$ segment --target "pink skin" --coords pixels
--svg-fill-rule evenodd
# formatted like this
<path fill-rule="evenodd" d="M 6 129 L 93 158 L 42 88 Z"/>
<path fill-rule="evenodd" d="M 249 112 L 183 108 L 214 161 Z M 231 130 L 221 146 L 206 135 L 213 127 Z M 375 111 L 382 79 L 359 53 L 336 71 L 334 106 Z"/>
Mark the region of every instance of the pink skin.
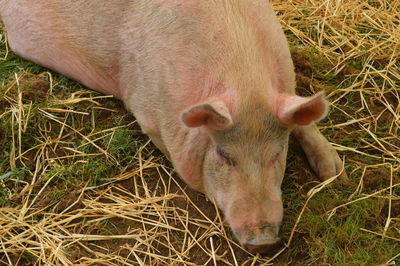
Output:
<path fill-rule="evenodd" d="M 73 0 L 0 0 L 0 14 L 8 33 L 10 48 L 20 56 L 66 75 L 97 91 L 115 96 L 123 101 L 127 109 L 133 112 L 144 133 L 148 134 L 157 147 L 170 158 L 181 178 L 194 189 L 204 192 L 210 199 L 215 199 L 240 243 L 251 252 L 265 252 L 278 241 L 278 233 L 283 215 L 280 187 L 284 173 L 289 134 L 293 132 L 303 147 L 313 169 L 324 180 L 342 171 L 342 163 L 336 152 L 313 124 L 323 118 L 328 110 L 322 94 L 306 97 L 295 96 L 295 74 L 286 39 L 269 3 L 263 0 L 250 0 L 192 1 L 188 0 L 108 1 Z"/>

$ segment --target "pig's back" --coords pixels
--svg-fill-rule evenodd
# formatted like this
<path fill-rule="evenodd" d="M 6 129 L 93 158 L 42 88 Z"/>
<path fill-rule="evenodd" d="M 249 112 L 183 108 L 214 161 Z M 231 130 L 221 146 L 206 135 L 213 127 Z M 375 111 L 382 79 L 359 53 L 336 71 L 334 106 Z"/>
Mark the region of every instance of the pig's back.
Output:
<path fill-rule="evenodd" d="M 9 0 L 2 3 L 0 7 L 1 16 L 7 30 L 9 43 L 13 51 L 22 57 L 61 73 L 72 78 L 93 89 L 107 94 L 111 94 L 119 98 L 121 94 L 118 79 L 119 37 L 118 26 L 124 12 L 132 1 L 125 0 L 113 1 L 100 1 L 78 0 L 73 1 L 61 0 Z"/>

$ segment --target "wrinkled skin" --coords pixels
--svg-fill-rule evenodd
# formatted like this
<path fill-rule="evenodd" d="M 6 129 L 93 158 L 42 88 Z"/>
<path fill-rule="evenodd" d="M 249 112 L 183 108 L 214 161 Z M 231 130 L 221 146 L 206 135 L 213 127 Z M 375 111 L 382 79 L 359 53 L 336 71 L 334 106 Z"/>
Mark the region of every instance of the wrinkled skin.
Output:
<path fill-rule="evenodd" d="M 182 179 L 193 188 L 202 192 L 216 201 L 240 243 L 251 252 L 265 252 L 279 241 L 278 234 L 283 215 L 280 186 L 284 175 L 289 134 L 293 133 L 302 145 L 314 171 L 323 179 L 338 175 L 342 169 L 342 162 L 334 149 L 313 124 L 327 114 L 327 104 L 322 94 L 306 97 L 295 96 L 295 75 L 286 39 L 269 3 L 263 0 L 223 0 L 219 1 L 145 0 L 94 1 L 84 0 L 1 0 L 0 12 L 8 33 L 10 48 L 20 56 L 66 75 L 95 90 L 120 98 L 137 119 L 142 129 L 171 160 Z M 339 178 L 345 178 L 346 174 L 342 172 Z"/>

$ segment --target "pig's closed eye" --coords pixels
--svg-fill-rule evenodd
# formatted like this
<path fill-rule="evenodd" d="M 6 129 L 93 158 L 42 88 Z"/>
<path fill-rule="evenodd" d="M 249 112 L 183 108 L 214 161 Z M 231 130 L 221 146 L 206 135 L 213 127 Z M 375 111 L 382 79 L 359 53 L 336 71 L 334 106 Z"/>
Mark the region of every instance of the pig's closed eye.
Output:
<path fill-rule="evenodd" d="M 228 165 L 232 166 L 236 166 L 237 164 L 229 155 L 228 153 L 227 153 L 219 147 L 217 146 L 216 150 L 218 155 L 226 161 Z"/>

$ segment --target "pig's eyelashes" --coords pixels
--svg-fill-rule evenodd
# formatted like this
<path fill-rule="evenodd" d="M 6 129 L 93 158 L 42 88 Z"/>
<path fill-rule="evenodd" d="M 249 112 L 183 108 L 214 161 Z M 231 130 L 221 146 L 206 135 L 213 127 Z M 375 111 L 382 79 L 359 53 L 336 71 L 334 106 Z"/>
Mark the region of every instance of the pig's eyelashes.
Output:
<path fill-rule="evenodd" d="M 218 146 L 217 145 L 216 151 L 218 155 L 226 161 L 228 165 L 232 166 L 236 166 L 238 164 L 231 158 L 230 157 L 228 153 L 227 153 Z"/>

